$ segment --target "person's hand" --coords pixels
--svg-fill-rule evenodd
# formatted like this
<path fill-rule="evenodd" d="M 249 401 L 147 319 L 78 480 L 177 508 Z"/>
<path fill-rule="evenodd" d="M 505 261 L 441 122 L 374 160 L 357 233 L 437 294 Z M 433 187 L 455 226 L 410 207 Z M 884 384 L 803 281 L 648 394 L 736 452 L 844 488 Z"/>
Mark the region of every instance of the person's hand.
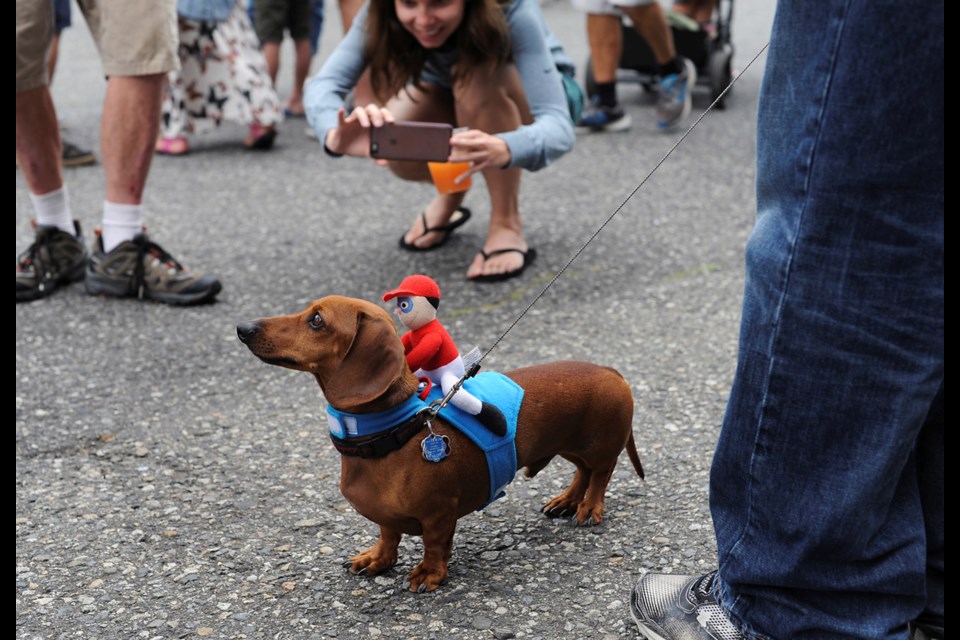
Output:
<path fill-rule="evenodd" d="M 370 157 L 370 127 L 382 127 L 385 122 L 394 123 L 394 117 L 389 110 L 374 104 L 356 108 L 347 116 L 345 110 L 342 106 L 338 112 L 338 126 L 329 130 L 324 143 L 328 150 L 334 153 L 358 157 Z M 374 160 L 380 165 L 386 165 L 386 160 Z"/>
<path fill-rule="evenodd" d="M 503 139 L 476 129 L 471 129 L 454 133 L 450 140 L 452 151 L 449 160 L 453 162 L 472 162 L 470 170 L 463 173 L 457 178 L 457 183 L 461 182 L 471 175 L 489 168 L 501 168 L 507 165 L 511 160 L 511 154 L 509 148 Z"/>

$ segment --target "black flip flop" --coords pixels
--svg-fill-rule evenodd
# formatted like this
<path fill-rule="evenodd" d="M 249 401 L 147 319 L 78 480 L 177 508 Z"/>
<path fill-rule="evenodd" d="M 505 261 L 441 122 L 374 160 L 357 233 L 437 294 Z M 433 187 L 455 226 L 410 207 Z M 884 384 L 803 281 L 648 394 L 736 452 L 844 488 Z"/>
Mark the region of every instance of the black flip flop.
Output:
<path fill-rule="evenodd" d="M 405 234 L 399 238 L 399 243 L 400 247 L 408 251 L 421 252 L 429 251 L 443 246 L 449 239 L 450 235 L 458 228 L 467 222 L 472 215 L 469 209 L 461 206 L 456 209 L 451 216 L 450 220 L 446 224 L 432 228 L 428 226 L 425 212 L 421 214 L 424 231 L 417 239 L 431 232 L 444 233 L 442 239 L 430 246 L 421 248 L 413 242 L 409 243 L 405 241 Z"/>
<path fill-rule="evenodd" d="M 521 275 L 528 266 L 533 263 L 536 258 L 537 253 L 534 248 L 530 248 L 526 251 L 516 248 L 503 248 L 487 253 L 482 248 L 479 252 L 485 261 L 494 256 L 510 253 L 520 253 L 523 257 L 523 263 L 521 267 L 512 271 L 502 273 L 476 276 L 468 279 L 475 282 L 481 282 L 486 283 L 504 281 Z"/>

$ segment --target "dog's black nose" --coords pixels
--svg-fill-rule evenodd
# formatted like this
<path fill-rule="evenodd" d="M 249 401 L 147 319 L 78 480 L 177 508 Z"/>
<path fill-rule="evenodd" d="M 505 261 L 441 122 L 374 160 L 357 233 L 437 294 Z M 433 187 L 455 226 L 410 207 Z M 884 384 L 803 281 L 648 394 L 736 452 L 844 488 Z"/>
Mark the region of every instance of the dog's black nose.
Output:
<path fill-rule="evenodd" d="M 246 344 L 256 336 L 260 331 L 260 325 L 254 322 L 244 322 L 237 325 L 237 333 L 240 340 Z"/>

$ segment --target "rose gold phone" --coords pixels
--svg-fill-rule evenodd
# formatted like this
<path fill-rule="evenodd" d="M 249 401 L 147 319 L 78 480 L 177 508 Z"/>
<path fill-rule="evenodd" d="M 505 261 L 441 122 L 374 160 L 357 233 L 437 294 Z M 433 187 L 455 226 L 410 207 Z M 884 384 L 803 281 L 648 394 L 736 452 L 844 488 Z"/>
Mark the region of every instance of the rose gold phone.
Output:
<path fill-rule="evenodd" d="M 445 123 L 403 121 L 372 128 L 370 134 L 370 157 L 381 159 L 445 162 L 451 153 L 450 138 L 453 131 L 452 125 Z"/>

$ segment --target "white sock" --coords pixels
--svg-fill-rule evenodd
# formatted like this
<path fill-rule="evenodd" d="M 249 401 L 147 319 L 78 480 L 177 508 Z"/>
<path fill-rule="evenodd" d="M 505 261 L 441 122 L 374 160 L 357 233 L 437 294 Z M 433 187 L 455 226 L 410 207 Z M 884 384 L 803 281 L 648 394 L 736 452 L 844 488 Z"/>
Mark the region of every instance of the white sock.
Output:
<path fill-rule="evenodd" d="M 143 210 L 142 205 L 120 204 L 104 201 L 101 235 L 104 251 L 109 252 L 118 245 L 125 241 L 132 240 L 136 234 L 141 233 L 143 229 Z"/>
<path fill-rule="evenodd" d="M 44 226 L 56 227 L 72 235 L 76 234 L 72 213 L 70 209 L 67 188 L 65 183 L 61 188 L 38 196 L 31 193 L 30 195 L 36 217 L 37 225 Z"/>

